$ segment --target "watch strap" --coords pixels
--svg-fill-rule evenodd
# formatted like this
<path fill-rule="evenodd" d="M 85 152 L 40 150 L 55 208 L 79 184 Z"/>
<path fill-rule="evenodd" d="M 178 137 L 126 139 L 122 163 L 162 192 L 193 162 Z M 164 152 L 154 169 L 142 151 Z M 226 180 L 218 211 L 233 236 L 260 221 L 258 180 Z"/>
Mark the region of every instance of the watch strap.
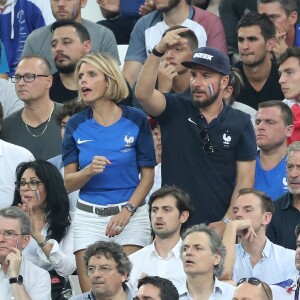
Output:
<path fill-rule="evenodd" d="M 156 46 L 152 49 L 152 52 L 151 52 L 154 56 L 161 57 L 165 55 L 165 53 L 160 52 L 155 48 Z"/>

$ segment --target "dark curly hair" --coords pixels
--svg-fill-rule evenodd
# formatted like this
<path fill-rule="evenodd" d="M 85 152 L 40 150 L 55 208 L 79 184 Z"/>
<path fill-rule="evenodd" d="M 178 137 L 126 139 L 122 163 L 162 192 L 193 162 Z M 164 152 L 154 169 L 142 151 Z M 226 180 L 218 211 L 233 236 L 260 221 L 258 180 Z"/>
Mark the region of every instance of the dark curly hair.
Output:
<path fill-rule="evenodd" d="M 71 220 L 69 212 L 69 201 L 67 192 L 65 188 L 63 179 L 58 169 L 52 164 L 44 160 L 36 160 L 22 163 L 17 167 L 16 174 L 16 180 L 20 181 L 24 172 L 29 168 L 34 170 L 37 176 L 44 184 L 47 194 L 44 210 L 45 214 L 45 218 L 49 226 L 47 233 L 47 239 L 55 239 L 59 243 L 67 233 L 71 223 Z M 15 191 L 14 200 L 12 205 L 16 206 L 21 203 L 20 193 L 16 188 Z"/>

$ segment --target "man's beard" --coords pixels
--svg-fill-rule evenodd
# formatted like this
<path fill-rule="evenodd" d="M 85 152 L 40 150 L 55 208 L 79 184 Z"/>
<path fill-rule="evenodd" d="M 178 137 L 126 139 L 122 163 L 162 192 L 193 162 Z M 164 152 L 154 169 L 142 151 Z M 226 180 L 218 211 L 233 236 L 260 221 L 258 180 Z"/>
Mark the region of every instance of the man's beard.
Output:
<path fill-rule="evenodd" d="M 160 9 L 156 9 L 164 13 L 166 13 L 170 11 L 175 7 L 182 1 L 180 0 L 169 0 L 169 2 L 168 6 Z"/>
<path fill-rule="evenodd" d="M 65 65 L 59 66 L 61 65 L 56 65 L 56 67 L 59 73 L 66 74 L 70 74 L 74 72 L 76 67 L 76 64 L 68 64 L 70 65 Z"/>
<path fill-rule="evenodd" d="M 220 86 L 219 86 L 217 91 L 215 95 L 210 96 L 205 100 L 201 102 L 197 100 L 192 99 L 192 102 L 195 107 L 199 109 L 200 108 L 204 108 L 208 107 L 214 103 L 215 103 L 218 97 L 219 97 L 220 91 Z"/>

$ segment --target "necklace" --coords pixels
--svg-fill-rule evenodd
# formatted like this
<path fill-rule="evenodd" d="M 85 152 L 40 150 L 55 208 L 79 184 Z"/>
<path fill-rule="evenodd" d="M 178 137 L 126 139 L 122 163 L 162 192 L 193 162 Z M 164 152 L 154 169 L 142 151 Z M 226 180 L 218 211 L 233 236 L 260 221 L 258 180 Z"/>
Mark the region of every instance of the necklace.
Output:
<path fill-rule="evenodd" d="M 53 107 L 51 111 L 50 115 L 48 119 L 45 127 L 41 133 L 36 135 L 37 134 L 33 134 L 30 130 L 28 126 L 25 121 L 26 120 L 24 120 L 25 126 L 30 135 L 34 137 L 39 137 L 43 135 L 47 129 L 48 125 L 49 125 L 52 115 L 52 114 L 54 110 L 55 105 L 53 103 Z M 23 117 L 24 118 L 24 114 Z"/>

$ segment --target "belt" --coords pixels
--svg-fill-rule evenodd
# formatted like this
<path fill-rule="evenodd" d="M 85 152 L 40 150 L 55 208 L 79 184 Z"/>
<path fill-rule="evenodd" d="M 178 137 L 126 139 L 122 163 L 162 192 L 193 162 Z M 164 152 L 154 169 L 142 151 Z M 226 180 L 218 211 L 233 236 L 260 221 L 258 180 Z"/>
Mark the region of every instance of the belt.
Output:
<path fill-rule="evenodd" d="M 95 205 L 91 205 L 80 203 L 82 202 L 77 201 L 77 205 L 76 205 L 78 209 L 91 213 L 94 213 L 100 216 L 110 216 L 118 214 L 126 205 L 126 204 L 114 206 L 106 207 L 100 207 Z M 145 201 L 144 199 L 140 204 L 140 206 L 141 206 L 147 203 Z"/>

